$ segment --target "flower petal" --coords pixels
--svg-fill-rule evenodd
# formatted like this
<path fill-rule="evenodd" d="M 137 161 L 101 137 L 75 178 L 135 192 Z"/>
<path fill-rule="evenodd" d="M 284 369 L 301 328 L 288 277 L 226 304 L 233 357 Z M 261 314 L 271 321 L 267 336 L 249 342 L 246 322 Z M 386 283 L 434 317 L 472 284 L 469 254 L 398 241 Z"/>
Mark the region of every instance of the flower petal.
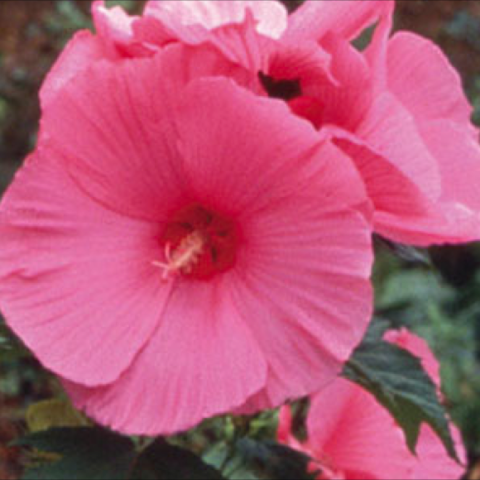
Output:
<path fill-rule="evenodd" d="M 115 380 L 129 365 L 157 326 L 169 289 L 161 281 L 161 275 L 150 263 L 162 254 L 156 239 L 159 234 L 159 225 L 128 219 L 112 212 L 95 203 L 79 189 L 62 167 L 54 152 L 48 150 L 35 155 L 19 173 L 3 201 L 0 210 L 0 235 L 2 239 L 2 248 L 0 252 L 0 305 L 9 325 L 47 368 L 68 379 L 88 385 L 106 384 Z"/>
<path fill-rule="evenodd" d="M 480 192 L 478 187 L 480 183 L 480 146 L 477 139 L 473 139 L 465 128 L 457 123 L 446 120 L 441 119 L 433 121 L 419 123 L 419 130 L 426 145 L 438 163 L 442 181 L 441 200 L 445 202 L 457 202 L 476 212 L 480 212 Z"/>
<path fill-rule="evenodd" d="M 236 407 L 265 384 L 266 366 L 262 352 L 233 305 L 228 295 L 229 279 L 226 275 L 210 282 L 180 281 L 175 287 L 163 313 L 160 326 L 147 346 L 140 354 L 130 369 L 115 384 L 103 388 L 89 389 L 67 382 L 66 387 L 77 407 L 83 409 L 96 420 L 124 433 L 148 435 L 170 434 L 189 429 L 203 420 L 212 416 L 225 413 Z"/>
<path fill-rule="evenodd" d="M 368 280 L 372 261 L 370 230 L 363 216 L 348 207 L 349 198 L 344 193 L 346 188 L 355 188 L 355 184 L 349 176 L 350 164 L 326 148 L 317 157 L 318 163 L 324 165 L 318 179 L 311 179 L 310 187 L 303 186 L 298 197 L 287 197 L 253 215 L 244 227 L 244 233 L 248 247 L 244 257 L 238 260 L 247 264 L 234 286 L 233 297 L 241 314 L 254 333 L 266 355 L 271 370 L 266 390 L 242 407 L 244 412 L 267 406 L 272 408 L 290 398 L 297 398 L 317 390 L 335 377 L 364 334 L 371 314 L 371 288 Z"/>
<path fill-rule="evenodd" d="M 111 54 L 122 57 L 139 57 L 152 55 L 158 48 L 138 42 L 134 36 L 133 25 L 135 22 L 140 20 L 140 17 L 128 15 L 121 7 L 117 6 L 110 9 L 105 6 L 104 0 L 95 0 L 92 5 L 92 12 L 95 26 L 99 36 Z"/>
<path fill-rule="evenodd" d="M 348 478 L 408 478 L 410 455 L 405 445 L 405 441 L 401 431 L 387 411 L 366 391 L 344 379 L 339 379 L 313 397 L 308 418 L 309 444 L 319 457 L 320 461 L 324 458 L 328 459 L 328 464 L 333 470 L 342 472 Z"/>
<path fill-rule="evenodd" d="M 365 115 L 373 102 L 372 89 L 372 80 L 368 65 L 364 58 L 357 50 L 341 37 L 328 33 L 321 44 L 331 56 L 331 74 L 338 82 L 337 86 L 325 85 L 319 85 L 308 93 L 321 101 L 324 105 L 324 123 L 337 125 L 353 132 Z"/>
<path fill-rule="evenodd" d="M 114 211 L 136 218 L 161 221 L 176 204 L 184 189 L 181 174 L 181 161 L 175 149 L 175 134 L 171 126 L 174 79 L 165 78 L 163 56 L 154 59 L 126 60 L 120 64 L 100 63 L 94 65 L 66 85 L 44 113 L 42 128 L 43 139 L 63 157 L 72 176 L 81 188 L 94 199 Z"/>
<path fill-rule="evenodd" d="M 455 480 L 462 477 L 465 473 L 465 467 L 457 463 L 446 454 L 444 446 L 436 433 L 427 425 L 423 425 L 420 434 L 417 446 L 417 453 L 418 457 L 414 459 L 414 466 L 409 476 L 404 478 L 417 479 L 436 479 Z M 460 431 L 453 424 L 452 429 L 452 433 L 457 451 L 462 462 L 466 465 L 467 461 L 467 455 L 461 437 Z"/>
<path fill-rule="evenodd" d="M 297 398 L 317 390 L 337 375 L 364 333 L 371 314 L 371 290 L 368 280 L 371 260 L 370 233 L 359 213 L 341 213 L 322 214 L 316 211 L 314 202 L 302 206 L 290 200 L 292 211 L 285 205 L 270 215 L 258 217 L 257 237 L 251 238 L 250 269 L 237 281 L 233 296 L 239 310 L 258 340 L 270 366 L 270 374 L 266 392 L 271 408 L 291 398 Z"/>
<path fill-rule="evenodd" d="M 103 59 L 108 58 L 109 54 L 100 40 L 87 30 L 81 30 L 71 39 L 48 74 L 40 90 L 40 98 L 42 109 L 45 109 L 53 100 L 61 89 L 78 74 L 84 71 L 94 63 Z"/>
<path fill-rule="evenodd" d="M 282 35 L 287 26 L 287 11 L 279 2 L 267 0 L 218 0 L 213 2 L 206 0 L 198 0 L 194 2 L 182 2 L 167 0 L 161 1 L 148 1 L 144 15 L 159 18 L 170 28 L 175 31 L 181 40 L 193 39 L 192 35 L 196 26 L 201 26 L 208 31 L 226 25 L 243 23 L 249 11 L 255 20 L 257 31 L 263 35 L 277 39 Z"/>
<path fill-rule="evenodd" d="M 200 201 L 231 214 L 246 217 L 285 196 L 296 194 L 304 183 L 309 183 L 312 174 L 317 174 L 319 168 L 315 155 L 322 146 L 322 139 L 309 123 L 292 115 L 285 102 L 257 96 L 223 78 L 195 80 L 185 91 L 183 105 L 178 108 L 178 131 L 180 138 L 180 149 L 185 162 L 184 176 Z M 340 202 L 362 203 L 366 201 L 365 193 L 361 182 L 352 169 L 349 187 L 341 186 Z"/>
<path fill-rule="evenodd" d="M 338 1 L 326 0 L 308 0 L 290 16 L 286 38 L 293 41 L 298 41 L 306 39 L 319 40 L 328 32 L 332 32 L 348 40 L 352 40 L 356 37 L 365 29 L 373 24 L 382 16 L 386 14 L 392 15 L 395 3 L 391 0 L 346 0 Z"/>
<path fill-rule="evenodd" d="M 385 93 L 376 98 L 372 107 L 357 129 L 355 133 L 373 149 L 385 157 L 393 164 L 423 192 L 429 199 L 436 200 L 440 196 L 441 188 L 441 179 L 436 160 L 429 152 L 419 132 L 414 118 L 392 95 Z"/>
<path fill-rule="evenodd" d="M 410 180 L 394 165 L 381 155 L 373 150 L 365 143 L 355 136 L 343 130 L 330 127 L 325 127 L 324 132 L 333 135 L 333 142 L 345 153 L 351 157 L 361 175 L 366 187 L 368 195 L 374 205 L 376 212 L 387 212 L 398 215 L 428 215 L 431 205 L 415 184 Z"/>
<path fill-rule="evenodd" d="M 435 120 L 448 120 L 458 123 L 460 127 L 470 131 L 478 141 L 478 132 L 471 124 L 470 118 L 473 109 L 468 102 L 463 91 L 461 79 L 458 73 L 452 66 L 441 50 L 431 41 L 409 32 L 397 32 L 388 43 L 388 86 L 401 102 L 405 105 L 418 121 Z"/>
<path fill-rule="evenodd" d="M 422 245 L 449 243 L 462 243 L 468 241 L 474 241 L 480 239 L 480 195 L 477 188 L 480 183 L 480 147 L 467 131 L 457 123 L 446 120 L 419 121 L 419 131 L 425 144 L 437 162 L 441 176 L 441 195 L 428 216 L 395 218 L 383 212 L 379 212 L 376 218 L 376 227 L 378 231 L 391 238 L 401 242 Z"/>

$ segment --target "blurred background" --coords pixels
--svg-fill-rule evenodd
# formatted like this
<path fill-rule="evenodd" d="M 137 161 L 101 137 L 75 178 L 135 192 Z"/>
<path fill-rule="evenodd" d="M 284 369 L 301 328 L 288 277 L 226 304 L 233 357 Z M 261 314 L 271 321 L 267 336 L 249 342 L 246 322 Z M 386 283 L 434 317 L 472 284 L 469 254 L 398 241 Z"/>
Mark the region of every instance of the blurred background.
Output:
<path fill-rule="evenodd" d="M 398 325 L 407 325 L 427 339 L 441 361 L 444 389 L 452 417 L 460 427 L 469 452 L 470 468 L 469 478 L 480 480 L 480 245 L 434 248 L 427 252 L 430 260 L 404 252 L 396 252 L 381 242 L 377 247 L 377 259 L 374 276 L 378 314 Z M 0 0 L 0 197 L 5 190 L 19 166 L 35 144 L 39 118 L 38 93 L 42 80 L 67 40 L 80 28 L 91 28 L 90 1 L 40 1 Z M 441 47 L 461 74 L 467 94 L 475 108 L 474 121 L 480 126 L 480 1 L 462 0 L 397 0 L 395 28 L 411 30 L 430 38 Z M 0 480 L 16 479 L 21 473 L 23 460 L 19 451 L 6 447 L 11 440 L 24 432 L 25 409 L 33 402 L 52 397 L 58 388 L 55 380 L 41 369 L 34 359 L 10 336 L 0 316 Z M 108 4 L 120 4 L 133 13 L 141 11 L 143 1 L 115 1 Z M 287 6 L 292 9 L 302 1 L 287 1 Z"/>

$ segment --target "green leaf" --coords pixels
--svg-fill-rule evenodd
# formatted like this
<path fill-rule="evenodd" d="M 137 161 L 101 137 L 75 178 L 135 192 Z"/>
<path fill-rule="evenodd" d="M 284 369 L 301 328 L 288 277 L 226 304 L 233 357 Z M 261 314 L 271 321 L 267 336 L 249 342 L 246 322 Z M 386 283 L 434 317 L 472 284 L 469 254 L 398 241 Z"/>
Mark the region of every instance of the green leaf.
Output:
<path fill-rule="evenodd" d="M 206 462 L 222 469 L 225 476 L 231 480 L 258 480 L 262 479 L 281 480 L 297 479 L 302 480 L 312 480 L 317 477 L 319 472 L 308 472 L 312 459 L 306 455 L 290 448 L 272 441 L 261 441 L 243 437 L 230 446 L 225 444 L 217 445 L 204 456 Z"/>
<path fill-rule="evenodd" d="M 141 480 L 167 480 L 171 479 L 180 480 L 223 480 L 222 476 L 217 470 L 203 462 L 200 458 L 190 451 L 169 444 L 163 440 L 156 440 L 152 445 L 145 449 L 138 459 L 131 478 Z"/>
<path fill-rule="evenodd" d="M 423 368 L 420 360 L 405 350 L 382 340 L 382 329 L 376 326 L 367 335 L 364 341 L 354 353 L 345 368 L 343 375 L 348 379 L 358 384 L 374 395 L 379 402 L 390 412 L 404 432 L 409 448 L 414 454 L 422 422 L 429 424 L 441 439 L 449 455 L 454 459 L 458 461 L 450 431 L 446 413 L 438 398 L 436 387 Z"/>
<path fill-rule="evenodd" d="M 28 470 L 23 479 L 28 480 L 46 479 L 51 480 L 79 480 L 83 479 L 96 480 L 165 480 L 169 479 L 182 480 L 224 480 L 217 470 L 206 464 L 192 452 L 169 444 L 163 440 L 158 440 L 140 452 L 136 451 L 134 442 L 130 439 L 97 427 L 81 427 L 79 428 L 53 428 L 49 430 L 35 433 L 16 441 L 14 445 L 33 448 L 37 453 L 37 464 Z"/>
<path fill-rule="evenodd" d="M 89 422 L 80 412 L 75 409 L 69 401 L 60 399 L 52 399 L 33 404 L 28 409 L 26 415 L 26 420 L 29 431 L 33 433 L 59 427 L 79 427 L 88 426 Z"/>
<path fill-rule="evenodd" d="M 106 479 L 127 480 L 136 457 L 133 442 L 129 439 L 100 428 L 82 427 L 84 428 L 55 428 L 47 431 L 35 433 L 16 441 L 14 445 L 34 448 L 40 451 L 60 455 L 60 460 L 40 465 L 27 471 L 23 478 L 25 480 L 38 480 L 42 479 L 55 480 L 102 480 Z"/>

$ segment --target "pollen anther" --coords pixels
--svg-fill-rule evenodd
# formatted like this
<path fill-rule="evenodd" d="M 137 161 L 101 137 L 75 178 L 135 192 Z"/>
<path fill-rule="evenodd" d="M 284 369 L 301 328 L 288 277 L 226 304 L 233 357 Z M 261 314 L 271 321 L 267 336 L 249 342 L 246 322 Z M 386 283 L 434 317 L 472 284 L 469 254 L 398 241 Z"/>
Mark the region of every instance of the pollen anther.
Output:
<path fill-rule="evenodd" d="M 165 245 L 165 256 L 166 262 L 153 261 L 153 265 L 163 269 L 163 280 L 167 281 L 170 277 L 179 273 L 187 274 L 191 273 L 193 268 L 199 260 L 200 255 L 204 252 L 205 242 L 204 236 L 199 231 L 194 231 L 184 237 L 178 245 L 172 251 L 172 246 L 168 241 Z"/>

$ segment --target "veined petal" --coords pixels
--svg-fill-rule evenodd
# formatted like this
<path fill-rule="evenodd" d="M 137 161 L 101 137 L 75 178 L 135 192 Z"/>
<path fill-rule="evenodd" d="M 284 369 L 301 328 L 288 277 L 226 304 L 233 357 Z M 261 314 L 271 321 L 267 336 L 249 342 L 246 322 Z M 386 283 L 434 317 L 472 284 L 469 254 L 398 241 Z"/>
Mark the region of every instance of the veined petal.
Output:
<path fill-rule="evenodd" d="M 171 121 L 175 89 L 183 86 L 165 78 L 163 56 L 152 59 L 127 60 L 120 64 L 105 62 L 97 63 L 70 82 L 61 90 L 45 112 L 42 122 L 42 139 L 61 156 L 72 176 L 81 188 L 94 199 L 116 212 L 138 218 L 161 221 L 170 210 L 176 208 L 178 199 L 182 196 L 184 187 L 181 175 L 181 161 L 175 148 L 175 133 L 172 129 Z"/>
<path fill-rule="evenodd" d="M 170 28 L 176 32 L 182 40 L 192 34 L 192 26 L 201 26 L 208 31 L 226 25 L 243 23 L 249 11 L 255 20 L 257 31 L 266 36 L 277 39 L 282 35 L 287 26 L 287 11 L 279 2 L 267 0 L 219 0 L 215 1 L 199 0 L 192 2 L 182 2 L 167 0 L 158 1 L 154 0 L 147 3 L 145 15 L 161 19 Z"/>
<path fill-rule="evenodd" d="M 437 200 L 441 192 L 441 178 L 435 158 L 431 155 L 420 134 L 415 120 L 405 107 L 394 97 L 388 93 L 384 93 L 376 98 L 372 107 L 357 129 L 355 133 L 372 148 L 384 156 L 418 187 L 428 199 Z"/>
<path fill-rule="evenodd" d="M 405 105 L 418 121 L 437 120 L 446 120 L 458 123 L 460 127 L 472 134 L 474 138 L 478 143 L 478 132 L 471 123 L 470 119 L 473 109 L 468 102 L 464 93 L 460 77 L 441 50 L 431 41 L 409 32 L 397 32 L 388 43 L 388 86 L 400 101 Z"/>
<path fill-rule="evenodd" d="M 349 178 L 351 165 L 340 154 L 327 148 L 318 154 L 317 161 L 324 166 L 297 197 L 289 196 L 254 214 L 244 226 L 246 251 L 239 261 L 245 263 L 232 287 L 237 307 L 258 340 L 269 364 L 269 380 L 265 390 L 248 401 L 240 411 L 247 412 L 260 408 L 276 406 L 288 399 L 311 393 L 327 383 L 338 374 L 342 366 L 362 337 L 371 315 L 371 289 L 369 279 L 372 258 L 370 233 L 367 221 L 359 212 L 350 209 L 352 199 L 344 191 L 356 184 Z"/>
<path fill-rule="evenodd" d="M 421 478 L 430 479 L 455 480 L 462 477 L 465 472 L 465 466 L 460 465 L 448 456 L 445 452 L 445 448 L 438 436 L 428 425 L 423 425 L 419 437 L 417 449 L 418 458 L 414 459 L 412 469 L 410 474 L 407 478 L 413 480 Z M 452 424 L 452 434 L 455 444 L 457 452 L 463 464 L 467 465 L 467 455 L 462 441 L 461 434 L 456 426 Z"/>
<path fill-rule="evenodd" d="M 105 47 L 111 54 L 124 58 L 149 56 L 155 53 L 159 47 L 138 42 L 134 35 L 133 24 L 137 21 L 141 20 L 141 17 L 128 15 L 121 7 L 117 6 L 110 9 L 105 6 L 104 0 L 95 0 L 92 5 L 92 11 L 94 22 L 97 32 Z"/>
<path fill-rule="evenodd" d="M 55 152 L 46 149 L 33 157 L 19 173 L 4 198 L 0 210 L 0 235 L 3 243 L 0 252 L 0 306 L 10 326 L 47 368 L 68 379 L 90 386 L 110 383 L 115 380 L 131 363 L 157 326 L 169 292 L 169 287 L 161 282 L 161 276 L 151 263 L 162 253 L 157 241 L 160 225 L 131 219 L 114 213 L 91 200 L 76 184 L 65 170 Z"/>
<path fill-rule="evenodd" d="M 100 39 L 87 30 L 81 30 L 71 39 L 64 49 L 45 79 L 40 91 L 40 98 L 42 109 L 44 109 L 52 102 L 59 91 L 80 73 L 88 69 L 94 62 L 109 58 L 109 53 Z"/>
<path fill-rule="evenodd" d="M 159 328 L 146 347 L 139 355 L 132 366 L 115 384 L 103 388 L 89 389 L 66 382 L 65 386 L 77 407 L 84 410 L 98 421 L 124 433 L 145 435 L 170 434 L 189 429 L 203 420 L 232 410 L 265 385 L 267 367 L 263 355 L 256 341 L 245 325 L 228 296 L 229 279 L 227 275 L 211 282 L 181 282 L 177 284 L 164 310 Z"/>
<path fill-rule="evenodd" d="M 376 214 L 376 229 L 381 233 L 400 242 L 422 245 L 450 243 L 460 243 L 478 240 L 480 236 L 480 195 L 477 187 L 480 182 L 480 147 L 467 131 L 457 123 L 447 120 L 431 120 L 418 123 L 418 129 L 424 143 L 432 156 L 436 159 L 441 177 L 441 196 L 434 204 L 435 208 L 431 208 L 428 216 L 407 216 L 395 218 L 390 214 L 383 212 Z"/>
<path fill-rule="evenodd" d="M 226 79 L 219 78 L 194 81 L 185 91 L 183 104 L 178 110 L 177 130 L 181 139 L 179 148 L 185 161 L 184 174 L 191 188 L 203 203 L 245 218 L 290 195 L 294 195 L 325 167 L 328 172 L 325 183 L 332 181 L 337 189 L 326 190 L 332 204 L 336 201 L 343 205 L 359 205 L 368 201 L 360 178 L 352 166 L 345 166 L 349 161 L 333 147 L 324 147 L 325 142 L 309 123 L 292 115 L 284 102 L 257 96 Z M 332 155 L 342 166 L 336 170 L 324 165 L 330 165 Z M 348 176 L 348 183 L 337 182 L 336 174 L 344 180 Z M 317 160 L 323 147 L 325 159 Z M 232 135 L 231 125 L 235 125 L 235 135 Z"/>
<path fill-rule="evenodd" d="M 365 29 L 373 24 L 383 15 L 393 13 L 394 5 L 393 0 L 364 0 L 360 1 L 354 0 L 308 0 L 289 17 L 289 23 L 285 38 L 294 41 L 298 41 L 306 39 L 319 40 L 328 32 L 332 32 L 348 40 L 352 40 L 356 37 Z"/>
<path fill-rule="evenodd" d="M 406 447 L 402 432 L 388 412 L 376 400 L 372 395 L 353 383 L 343 379 L 339 379 L 313 397 L 308 418 L 309 445 L 318 456 L 321 465 L 323 459 L 327 459 L 327 466 L 343 474 L 348 478 L 408 478 L 410 455 Z"/>

